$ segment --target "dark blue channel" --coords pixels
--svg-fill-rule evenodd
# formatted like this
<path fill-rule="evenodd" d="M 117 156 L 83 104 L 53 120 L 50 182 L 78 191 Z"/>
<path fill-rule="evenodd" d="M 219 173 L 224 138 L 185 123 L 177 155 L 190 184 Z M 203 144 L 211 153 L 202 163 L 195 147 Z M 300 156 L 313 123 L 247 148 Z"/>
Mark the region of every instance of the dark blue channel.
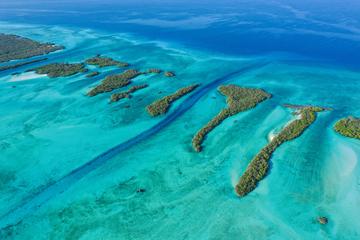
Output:
<path fill-rule="evenodd" d="M 151 128 L 124 142 L 119 144 L 99 155 L 90 161 L 72 171 L 58 180 L 50 184 L 39 191 L 25 198 L 8 212 L 0 218 L 0 228 L 2 229 L 18 223 L 33 211 L 41 207 L 41 205 L 57 195 L 62 193 L 85 176 L 103 165 L 115 156 L 140 142 L 148 139 L 173 122 L 187 111 L 203 96 L 207 93 L 221 84 L 232 78 L 267 65 L 264 61 L 263 63 L 251 64 L 217 79 L 201 87 L 181 103 L 174 111 L 170 113 L 162 120 Z"/>

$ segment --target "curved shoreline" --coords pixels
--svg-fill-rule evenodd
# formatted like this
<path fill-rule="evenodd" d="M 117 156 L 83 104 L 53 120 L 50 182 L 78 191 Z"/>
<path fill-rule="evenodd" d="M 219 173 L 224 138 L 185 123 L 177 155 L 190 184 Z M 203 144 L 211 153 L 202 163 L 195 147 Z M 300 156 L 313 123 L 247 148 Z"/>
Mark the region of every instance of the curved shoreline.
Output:
<path fill-rule="evenodd" d="M 34 68 L 51 63 L 53 63 L 53 61 L 62 59 L 66 57 L 69 57 L 77 55 L 87 51 L 97 49 L 97 45 L 89 47 L 80 47 L 69 49 L 60 50 L 46 55 L 47 60 L 39 62 L 37 60 L 43 58 L 43 56 L 39 56 L 30 58 L 27 60 L 31 61 L 35 61 L 33 63 L 22 66 L 20 66 L 15 69 L 8 69 L 1 72 L 0 73 L 0 77 L 4 77 L 8 75 L 10 75 L 16 72 L 18 72 L 25 71 L 29 69 Z M 22 60 L 16 60 L 15 64 L 20 63 L 25 61 L 25 59 L 20 59 Z M 114 50 L 121 50 L 121 48 L 114 48 Z"/>
<path fill-rule="evenodd" d="M 252 70 L 267 66 L 267 62 L 248 65 L 236 71 L 232 72 L 209 83 L 201 87 L 186 99 L 171 113 L 159 122 L 153 126 L 132 138 L 124 142 L 117 145 L 94 158 L 85 164 L 79 167 L 35 193 L 26 197 L 12 208 L 0 218 L 0 229 L 2 229 L 18 223 L 25 217 L 38 208 L 53 197 L 67 190 L 72 185 L 77 182 L 89 173 L 97 169 L 118 154 L 128 149 L 136 144 L 149 138 L 157 133 L 181 116 L 188 110 L 203 96 L 208 92 L 216 87 L 220 84 L 229 80 L 234 76 L 244 74 Z"/>
<path fill-rule="evenodd" d="M 347 137 L 356 139 L 360 139 L 360 119 L 352 116 L 348 116 L 350 117 L 343 118 L 337 121 L 333 127 L 335 131 L 336 132 L 341 135 Z"/>
<path fill-rule="evenodd" d="M 246 88 L 242 87 L 232 84 L 228 85 L 223 85 L 218 88 L 218 90 L 226 99 L 226 107 L 224 108 L 195 134 L 193 137 L 192 142 L 193 149 L 197 152 L 201 152 L 203 147 L 202 144 L 206 138 L 208 134 L 218 126 L 225 120 L 230 117 L 242 112 L 249 110 L 255 107 L 262 102 L 271 97 L 272 95 L 261 89 L 253 88 Z"/>
<path fill-rule="evenodd" d="M 320 107 L 309 106 L 311 107 L 293 107 L 298 110 L 297 114 L 301 117 L 296 119 L 285 125 L 281 131 L 264 147 L 260 151 L 251 161 L 248 165 L 245 171 L 241 176 L 238 181 L 235 187 L 235 191 L 238 196 L 243 197 L 253 191 L 258 185 L 261 180 L 265 178 L 268 173 L 270 166 L 269 162 L 273 154 L 277 149 L 279 147 L 286 142 L 296 139 L 304 133 L 306 129 L 310 127 L 314 123 L 317 118 L 317 113 L 327 110 Z"/>

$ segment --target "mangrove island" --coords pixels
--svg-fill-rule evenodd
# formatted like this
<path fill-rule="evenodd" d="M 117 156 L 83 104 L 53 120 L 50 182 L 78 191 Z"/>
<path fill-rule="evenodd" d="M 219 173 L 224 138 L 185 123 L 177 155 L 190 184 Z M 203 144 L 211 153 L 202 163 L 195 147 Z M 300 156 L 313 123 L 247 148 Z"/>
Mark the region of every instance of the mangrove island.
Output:
<path fill-rule="evenodd" d="M 53 63 L 38 67 L 34 69 L 28 70 L 30 71 L 34 71 L 38 74 L 47 74 L 48 77 L 52 78 L 61 77 L 65 77 L 73 75 L 79 73 L 88 71 L 85 67 L 85 65 L 81 63 Z"/>
<path fill-rule="evenodd" d="M 86 75 L 87 78 L 90 78 L 96 76 L 100 74 L 98 71 L 93 71 L 95 72 L 91 72 Z"/>
<path fill-rule="evenodd" d="M 36 56 L 43 55 L 59 50 L 63 49 L 65 47 L 55 45 L 52 43 L 42 43 L 23 37 L 15 35 L 9 34 L 4 34 L 0 33 L 0 62 L 6 62 L 11 60 L 15 60 L 28 58 Z"/>
<path fill-rule="evenodd" d="M 166 71 L 165 73 L 164 71 L 164 76 L 169 77 L 174 77 L 175 75 L 175 73 L 170 71 Z"/>
<path fill-rule="evenodd" d="M 151 68 L 147 70 L 147 73 L 154 73 L 158 74 L 162 72 L 162 70 L 160 69 L 155 68 Z"/>
<path fill-rule="evenodd" d="M 43 58 L 39 59 L 31 60 L 19 63 L 8 65 L 7 65 L 0 67 L 0 71 L 6 71 L 4 70 L 14 69 L 19 67 L 24 66 L 35 63 L 44 61 L 48 59 L 49 58 Z"/>
<path fill-rule="evenodd" d="M 176 92 L 172 94 L 155 101 L 146 107 L 147 111 L 150 115 L 154 117 L 160 115 L 165 114 L 168 110 L 172 102 L 191 92 L 199 86 L 199 84 L 195 84 L 180 89 L 176 91 Z"/>
<path fill-rule="evenodd" d="M 128 67 L 129 65 L 128 63 L 119 61 L 113 59 L 108 57 L 104 57 L 100 55 L 96 55 L 95 57 L 90 58 L 85 61 L 85 63 L 91 65 L 95 65 L 101 68 L 104 67 L 112 66 L 123 67 Z"/>
<path fill-rule="evenodd" d="M 336 122 L 336 123 L 334 126 L 335 131 L 344 136 L 357 139 L 360 139 L 360 118 L 350 117 L 352 116 L 345 118 L 344 118 Z"/>
<path fill-rule="evenodd" d="M 201 145 L 205 138 L 207 134 L 211 131 L 223 121 L 227 118 L 234 115 L 238 113 L 255 107 L 259 103 L 271 97 L 271 95 L 263 90 L 259 89 L 251 88 L 244 88 L 234 85 L 223 85 L 218 88 L 219 92 L 226 97 L 227 108 L 224 109 L 196 133 L 192 140 L 192 145 L 195 151 L 200 152 L 202 148 Z"/>
<path fill-rule="evenodd" d="M 131 80 L 141 74 L 139 71 L 133 69 L 129 69 L 120 74 L 107 76 L 101 83 L 94 88 L 89 91 L 87 95 L 90 96 L 94 96 L 101 93 L 113 91 L 113 90 L 126 86 L 130 84 Z"/>
<path fill-rule="evenodd" d="M 132 98 L 131 93 L 133 93 L 138 90 L 148 87 L 148 85 L 147 84 L 143 84 L 141 85 L 137 85 L 133 86 L 126 91 L 118 93 L 115 93 L 111 95 L 111 102 L 116 102 L 120 100 L 120 99 L 127 98 Z"/>
<path fill-rule="evenodd" d="M 235 188 L 237 194 L 242 197 L 246 195 L 255 189 L 259 181 L 261 181 L 266 175 L 268 171 L 269 167 L 269 162 L 272 155 L 279 146 L 286 142 L 294 139 L 300 136 L 316 119 L 317 113 L 325 110 L 325 108 L 308 106 L 300 108 L 296 114 L 300 116 L 300 118 L 293 121 L 282 129 L 280 133 L 275 136 L 251 161 L 244 173 L 240 178 Z"/>

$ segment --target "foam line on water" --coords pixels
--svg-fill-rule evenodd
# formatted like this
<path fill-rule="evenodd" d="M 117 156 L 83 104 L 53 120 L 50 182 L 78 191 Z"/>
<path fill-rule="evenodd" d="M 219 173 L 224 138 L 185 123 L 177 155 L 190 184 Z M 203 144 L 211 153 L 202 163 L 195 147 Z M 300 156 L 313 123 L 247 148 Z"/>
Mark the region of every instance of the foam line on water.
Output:
<path fill-rule="evenodd" d="M 8 226 L 16 224 L 20 222 L 25 217 L 55 196 L 67 190 L 71 186 L 88 174 L 103 165 L 115 156 L 140 142 L 149 138 L 170 124 L 192 107 L 202 96 L 219 85 L 234 77 L 265 66 L 268 63 L 258 63 L 250 65 L 219 78 L 201 87 L 186 99 L 172 112 L 157 124 L 134 137 L 124 142 L 119 144 L 99 155 L 85 164 L 75 169 L 66 175 L 37 192 L 25 198 L 19 203 L 4 215 L 0 218 L 0 228 L 2 229 Z"/>

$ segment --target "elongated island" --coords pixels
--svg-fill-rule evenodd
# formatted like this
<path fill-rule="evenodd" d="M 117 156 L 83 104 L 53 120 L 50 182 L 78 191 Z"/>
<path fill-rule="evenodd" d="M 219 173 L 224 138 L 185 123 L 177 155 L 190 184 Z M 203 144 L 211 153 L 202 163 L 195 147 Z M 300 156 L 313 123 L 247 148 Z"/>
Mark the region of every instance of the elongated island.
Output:
<path fill-rule="evenodd" d="M 259 103 L 271 97 L 271 95 L 263 90 L 259 89 L 251 88 L 245 88 L 234 85 L 223 85 L 218 88 L 219 92 L 226 97 L 227 108 L 224 109 L 196 133 L 192 140 L 192 145 L 195 151 L 200 152 L 202 148 L 201 144 L 205 139 L 207 135 L 216 127 L 222 123 L 225 119 L 238 113 L 255 107 Z"/>
<path fill-rule="evenodd" d="M 168 110 L 172 102 L 191 92 L 196 89 L 199 85 L 200 84 L 195 84 L 180 89 L 178 90 L 174 93 L 170 95 L 164 97 L 155 101 L 146 107 L 147 112 L 153 117 L 161 115 L 166 113 Z"/>
<path fill-rule="evenodd" d="M 148 85 L 147 84 L 143 84 L 141 85 L 136 85 L 131 87 L 126 91 L 121 92 L 112 94 L 111 97 L 111 102 L 116 102 L 124 98 L 131 98 L 131 93 L 133 93 L 141 89 L 148 87 Z"/>
<path fill-rule="evenodd" d="M 240 178 L 235 188 L 237 194 L 242 197 L 246 195 L 255 189 L 257 185 L 266 175 L 268 171 L 269 167 L 269 162 L 273 154 L 279 146 L 286 142 L 294 139 L 300 136 L 316 119 L 317 113 L 326 110 L 321 107 L 308 106 L 306 107 L 300 107 L 296 113 L 299 117 L 299 118 L 293 121 L 282 129 L 280 133 L 275 136 L 251 161 L 244 173 Z"/>
<path fill-rule="evenodd" d="M 86 72 L 88 71 L 83 63 L 52 63 L 50 64 L 44 65 L 40 67 L 33 69 L 29 71 L 33 70 L 38 74 L 47 74 L 48 77 L 52 78 L 61 77 L 65 77 L 74 75 L 74 74 Z"/>

